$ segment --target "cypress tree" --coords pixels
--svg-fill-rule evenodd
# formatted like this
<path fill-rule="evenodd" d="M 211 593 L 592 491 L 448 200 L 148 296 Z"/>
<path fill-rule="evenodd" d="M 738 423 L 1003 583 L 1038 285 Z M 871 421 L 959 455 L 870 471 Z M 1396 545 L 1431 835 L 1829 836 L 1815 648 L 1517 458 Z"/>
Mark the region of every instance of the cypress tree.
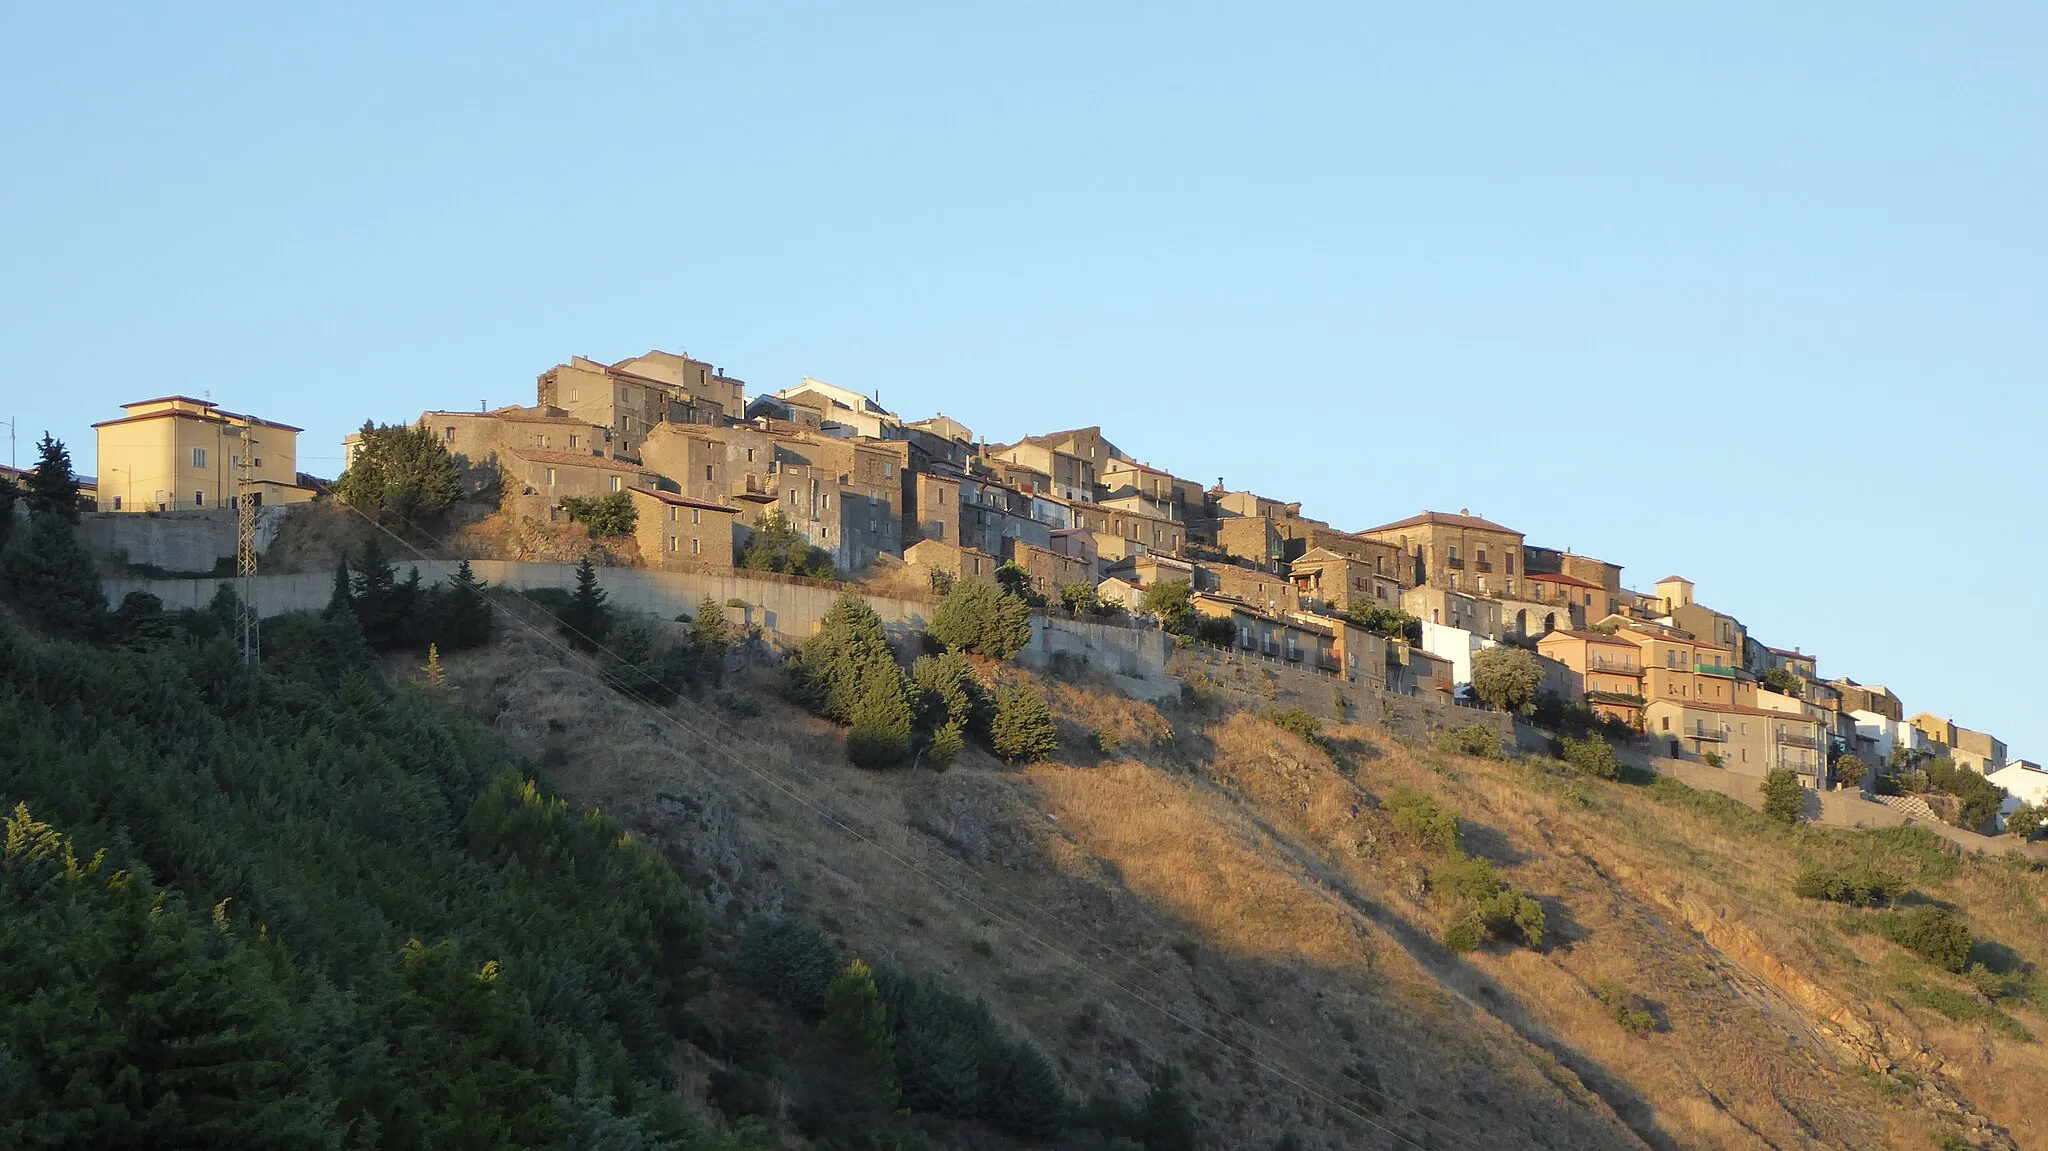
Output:
<path fill-rule="evenodd" d="M 825 993 L 825 1017 L 820 1024 L 816 1040 L 820 1049 L 864 1075 L 885 1100 L 888 1109 L 893 1110 L 899 1097 L 894 1077 L 894 1052 L 888 1023 L 871 968 L 857 958 L 833 982 Z"/>
<path fill-rule="evenodd" d="M 899 669 L 891 662 L 885 668 L 875 668 L 863 677 L 861 691 L 849 718 L 851 726 L 846 739 L 847 756 L 857 766 L 875 768 L 890 766 L 904 759 L 910 751 L 913 723 L 909 692 Z"/>
<path fill-rule="evenodd" d="M 1057 730 L 1049 706 L 1041 695 L 1023 686 L 1013 686 L 1002 690 L 998 695 L 995 715 L 991 728 L 991 744 L 997 755 L 1012 763 L 1033 761 L 1049 756 L 1057 749 Z"/>
<path fill-rule="evenodd" d="M 354 615 L 354 606 L 351 591 L 351 577 L 347 562 L 347 557 L 345 552 L 338 561 L 329 601 L 323 612 L 324 617 L 330 619 L 341 613 Z"/>
<path fill-rule="evenodd" d="M 491 604 L 485 598 L 486 583 L 476 577 L 469 561 L 465 558 L 460 564 L 443 597 L 446 636 L 441 641 L 452 649 L 476 647 L 488 643 L 495 627 Z"/>
<path fill-rule="evenodd" d="M 16 509 L 22 494 L 22 488 L 9 477 L 0 476 L 0 550 L 3 550 L 15 526 Z"/>

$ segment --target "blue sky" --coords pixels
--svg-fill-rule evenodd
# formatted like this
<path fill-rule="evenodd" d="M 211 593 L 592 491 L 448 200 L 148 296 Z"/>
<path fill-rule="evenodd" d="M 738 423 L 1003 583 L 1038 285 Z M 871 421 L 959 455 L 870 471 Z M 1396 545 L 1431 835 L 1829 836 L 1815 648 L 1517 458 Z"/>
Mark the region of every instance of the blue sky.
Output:
<path fill-rule="evenodd" d="M 1501 5 L 795 5 L 421 6 L 8 5 L 0 10 L 0 343 L 8 352 L 0 418 L 69 438 L 92 470 L 90 425 L 126 401 L 178 390 L 305 426 L 307 467 L 331 471 L 345 430 L 434 408 L 531 401 L 534 376 L 575 353 L 612 360 L 662 346 L 711 359 L 762 392 L 814 374 L 917 416 L 941 409 L 994 439 L 1091 422 L 1155 465 L 1292 500 L 1344 528 L 1465 506 L 1557 545 L 1622 562 L 1637 587 L 1676 571 L 1768 643 L 1820 652 L 1823 674 L 1854 676 L 2048 759 L 2033 578 L 2048 562 L 2040 466 L 2048 344 L 2048 71 L 2039 66 L 2048 13 L 2041 4 Z"/>

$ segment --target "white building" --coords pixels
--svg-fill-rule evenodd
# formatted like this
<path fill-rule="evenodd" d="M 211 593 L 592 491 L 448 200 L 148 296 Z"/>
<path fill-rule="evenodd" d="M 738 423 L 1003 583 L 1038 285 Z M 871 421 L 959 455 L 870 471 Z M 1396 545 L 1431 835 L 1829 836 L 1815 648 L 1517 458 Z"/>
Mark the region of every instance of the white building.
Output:
<path fill-rule="evenodd" d="M 798 398 L 807 393 L 830 404 L 830 409 L 824 413 L 825 433 L 843 436 L 856 434 L 875 439 L 901 439 L 901 422 L 895 414 L 882 407 L 877 400 L 845 388 L 805 376 L 800 384 L 774 393 L 775 398 L 786 401 Z"/>
<path fill-rule="evenodd" d="M 2048 771 L 2035 763 L 2016 759 L 2009 762 L 2007 766 L 1986 776 L 1989 782 L 2006 790 L 2008 795 L 1999 812 L 2000 824 L 2023 804 L 2038 807 L 2048 803 Z"/>
<path fill-rule="evenodd" d="M 1871 765 L 1873 770 L 1890 761 L 1896 748 L 1903 747 L 1911 754 L 1924 754 L 1930 749 L 1926 733 L 1902 720 L 1893 720 L 1879 713 L 1863 710 L 1850 712 L 1859 737 L 1871 742 L 1880 763 Z"/>
<path fill-rule="evenodd" d="M 1472 680 L 1472 655 L 1478 651 L 1496 646 L 1496 642 L 1468 630 L 1423 620 L 1421 649 L 1430 654 L 1451 661 L 1454 690 L 1468 688 Z"/>

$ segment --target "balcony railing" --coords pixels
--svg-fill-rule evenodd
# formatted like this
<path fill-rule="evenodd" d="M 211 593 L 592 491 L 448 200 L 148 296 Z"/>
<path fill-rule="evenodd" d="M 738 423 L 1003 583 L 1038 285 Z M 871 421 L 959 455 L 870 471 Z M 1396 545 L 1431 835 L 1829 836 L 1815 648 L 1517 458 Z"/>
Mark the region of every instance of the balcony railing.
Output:
<path fill-rule="evenodd" d="M 1588 660 L 1588 671 L 1605 671 L 1631 675 L 1641 675 L 1642 666 L 1634 661 L 1609 659 L 1596 656 Z"/>
<path fill-rule="evenodd" d="M 1822 744 L 1818 737 L 1780 732 L 1774 736 L 1775 743 L 1781 746 L 1818 750 Z"/>
<path fill-rule="evenodd" d="M 1736 678 L 1736 669 L 1732 667 L 1726 667 L 1696 662 L 1694 670 L 1698 673 L 1730 678 Z"/>
<path fill-rule="evenodd" d="M 1707 728 L 1702 726 L 1684 734 L 1684 738 L 1721 742 L 1725 742 L 1728 737 L 1726 732 L 1717 728 Z"/>
<path fill-rule="evenodd" d="M 1474 566 L 1476 571 L 1481 572 L 1492 572 L 1494 568 L 1490 561 L 1482 560 L 1478 560 Z"/>
<path fill-rule="evenodd" d="M 1451 557 L 1446 560 L 1446 566 L 1451 569 L 1456 570 L 1465 570 L 1466 564 L 1463 559 L 1455 557 Z"/>

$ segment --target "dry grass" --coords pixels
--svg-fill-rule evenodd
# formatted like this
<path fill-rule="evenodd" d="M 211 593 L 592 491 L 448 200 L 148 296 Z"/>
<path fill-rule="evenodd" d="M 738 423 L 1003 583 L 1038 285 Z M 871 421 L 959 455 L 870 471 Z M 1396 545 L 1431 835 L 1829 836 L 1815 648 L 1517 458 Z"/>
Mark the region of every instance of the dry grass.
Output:
<path fill-rule="evenodd" d="M 978 993 L 1055 1055 L 1078 1084 L 1133 1093 L 1161 1062 L 1188 1064 L 1203 1118 L 1225 1146 L 1266 1146 L 1289 1128 L 1326 1147 L 1385 1146 L 1384 1137 L 1278 1080 L 1215 1032 L 1293 1057 L 1405 1130 L 1432 1130 L 1442 1146 L 1928 1147 L 1945 1127 L 1917 1094 L 1857 1071 L 1813 1011 L 1826 1000 L 1854 1004 L 1888 987 L 1897 950 L 1871 936 L 1842 936 L 1833 910 L 1800 905 L 1788 885 L 1806 848 L 1791 836 L 1755 836 L 1709 813 L 1659 803 L 1641 790 L 1405 746 L 1353 727 L 1330 732 L 1357 771 L 1349 777 L 1327 753 L 1251 715 L 1154 706 L 1115 695 L 1095 681 L 1040 681 L 1064 724 L 1116 735 L 1117 749 L 1012 771 L 971 750 L 950 772 L 862 773 L 843 764 L 838 731 L 779 702 L 766 678 L 740 687 L 762 710 L 746 722 L 748 759 L 861 833 L 854 841 L 810 807 L 764 787 L 696 736 L 655 725 L 576 673 L 546 670 L 517 641 L 447 662 L 474 706 L 580 799 L 617 810 L 736 916 L 787 906 L 820 921 L 858 952 L 933 973 Z M 1465 850 L 1493 858 L 1507 882 L 1542 897 L 1553 928 L 1546 950 L 1498 949 L 1460 958 L 1435 946 L 1439 912 L 1413 885 L 1434 861 L 1395 839 L 1373 799 L 1399 785 L 1428 792 L 1466 816 Z M 2027 1143 L 2041 1135 L 2028 1108 L 2048 1093 L 2042 1050 L 1880 999 L 1858 1018 L 1930 1047 L 1939 1065 L 1926 1069 Z M 2043 875 L 1966 862 L 1954 878 L 1926 883 L 1927 894 L 1963 906 L 1982 931 L 2030 959 L 2048 958 Z M 1659 1029 L 1639 1037 L 1620 1027 L 1590 989 L 1614 978 L 1649 1001 Z M 1141 989 L 1173 1018 L 1142 1007 L 1100 982 L 1103 976 Z M 910 881 L 893 857 L 912 860 L 940 883 Z M 1048 938 L 1088 962 L 1082 971 L 1043 944 Z"/>

